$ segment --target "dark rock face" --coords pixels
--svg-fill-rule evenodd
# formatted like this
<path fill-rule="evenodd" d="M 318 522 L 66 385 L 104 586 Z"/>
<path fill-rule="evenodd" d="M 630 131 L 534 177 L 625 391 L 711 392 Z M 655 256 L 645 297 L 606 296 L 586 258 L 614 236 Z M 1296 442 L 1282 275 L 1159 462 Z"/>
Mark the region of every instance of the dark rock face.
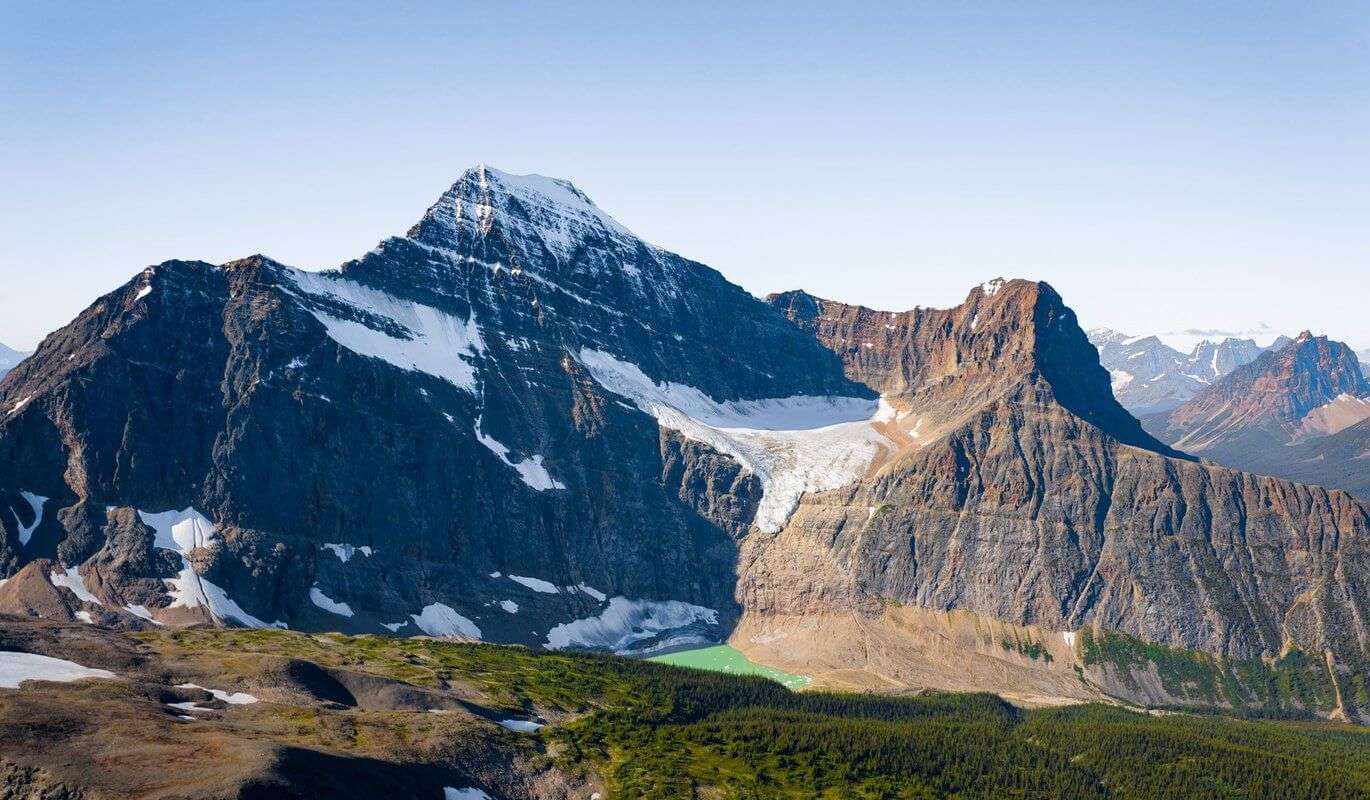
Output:
<path fill-rule="evenodd" d="M 80 569 L 88 588 L 111 609 L 137 605 L 186 623 L 195 617 L 169 585 L 185 561 L 197 571 L 189 580 L 222 590 L 244 613 L 215 611 L 209 619 L 281 621 L 296 627 L 423 632 L 411 616 L 439 603 L 473 622 L 486 638 L 538 643 L 553 624 L 599 613 L 600 601 L 577 586 L 636 599 L 685 601 L 736 616 L 732 593 L 736 544 L 757 508 L 758 484 L 736 462 L 659 427 L 597 384 L 575 360 L 583 347 L 615 354 L 654 378 L 690 385 L 720 400 L 871 392 L 845 379 L 837 359 L 775 311 L 709 269 L 644 243 L 606 216 L 568 183 L 477 168 L 464 175 L 412 230 L 331 274 L 303 274 L 259 256 L 219 266 L 172 261 L 149 268 L 53 335 L 0 385 L 0 523 L 5 535 L 0 557 L 10 572 L 39 555 Z M 142 516 L 192 507 L 214 525 L 214 544 L 173 553 Z M 22 544 L 19 535 L 34 516 L 22 492 L 47 498 L 39 528 Z M 313 601 L 312 589 L 353 612 L 348 617 Z M 506 575 L 537 578 L 555 591 L 533 590 Z"/>
<path fill-rule="evenodd" d="M 1306 333 L 1279 350 L 1272 349 L 1253 362 L 1238 369 L 1200 395 L 1169 412 L 1144 418 L 1146 427 L 1171 444 L 1227 466 L 1350 490 L 1366 498 L 1368 476 L 1359 460 L 1368 448 L 1360 423 L 1370 418 L 1370 382 L 1363 375 L 1356 355 L 1347 345 Z"/>

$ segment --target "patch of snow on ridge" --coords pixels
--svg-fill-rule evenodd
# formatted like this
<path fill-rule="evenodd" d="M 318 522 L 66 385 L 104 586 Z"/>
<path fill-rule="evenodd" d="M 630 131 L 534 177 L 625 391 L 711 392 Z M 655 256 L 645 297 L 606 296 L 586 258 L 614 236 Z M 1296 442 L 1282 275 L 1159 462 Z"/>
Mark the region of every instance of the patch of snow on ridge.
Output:
<path fill-rule="evenodd" d="M 474 318 L 462 320 L 438 309 L 394 296 L 335 275 L 291 270 L 288 274 L 292 277 L 309 312 L 324 325 L 328 336 L 343 347 L 357 354 L 379 359 L 407 371 L 424 372 L 471 392 L 476 391 L 476 371 L 471 361 L 486 350 L 480 329 Z"/>
<path fill-rule="evenodd" d="M 630 399 L 639 409 L 655 417 L 661 425 L 732 456 L 762 481 L 763 493 L 753 523 L 763 531 L 778 532 L 795 508 L 802 494 L 839 488 L 859 478 L 882 449 L 894 447 L 871 423 L 894 420 L 895 410 L 883 400 L 833 396 L 811 396 L 718 402 L 694 387 L 670 382 L 656 383 L 636 366 L 599 350 L 581 349 L 578 359 L 604 388 Z"/>
<path fill-rule="evenodd" d="M 511 573 L 508 578 L 536 592 L 551 594 L 558 594 L 559 590 L 555 585 L 545 580 L 529 577 L 513 575 Z"/>
<path fill-rule="evenodd" d="M 359 547 L 344 543 L 324 543 L 320 547 L 330 550 L 342 563 L 346 563 L 358 552 L 369 558 L 373 552 L 371 546 L 361 546 Z"/>
<path fill-rule="evenodd" d="M 338 602 L 326 596 L 318 586 L 314 584 L 309 591 L 310 601 L 317 607 L 334 614 L 350 618 L 355 614 L 346 602 Z"/>
<path fill-rule="evenodd" d="M 416 625 L 430 636 L 463 636 L 467 638 L 479 640 L 482 636 L 480 629 L 469 619 L 461 615 L 449 606 L 438 602 L 424 607 L 419 615 L 410 615 Z"/>
<path fill-rule="evenodd" d="M 26 491 L 18 492 L 30 506 L 34 515 L 34 522 L 28 526 L 24 526 L 18 519 L 17 513 L 14 519 L 18 525 L 18 537 L 21 545 L 26 545 L 42 520 L 44 506 L 48 499 Z"/>
<path fill-rule="evenodd" d="M 519 612 L 519 605 L 515 602 L 511 600 L 503 600 L 498 603 L 502 609 L 508 613 L 515 614 Z"/>
<path fill-rule="evenodd" d="M 653 638 L 662 633 L 695 624 L 718 625 L 718 614 L 716 610 L 679 601 L 631 600 L 620 595 L 611 599 L 608 606 L 601 614 L 557 625 L 548 632 L 545 645 L 550 649 L 580 648 L 593 649 L 604 649 L 621 652 L 637 642 Z"/>
<path fill-rule="evenodd" d="M 493 800 L 488 794 L 479 788 L 469 787 L 464 788 L 448 787 L 443 787 L 443 800 Z"/>
<path fill-rule="evenodd" d="M 232 705 L 239 705 L 258 703 L 260 698 L 245 692 L 228 692 L 224 690 L 206 688 L 194 683 L 177 684 L 175 688 L 185 688 L 196 689 L 207 692 L 217 699 Z"/>
<path fill-rule="evenodd" d="M 509 458 L 510 450 L 507 446 L 482 432 L 478 418 L 475 427 L 475 433 L 479 442 L 499 457 L 501 461 L 519 473 L 521 479 L 525 484 L 538 491 L 567 488 L 564 484 L 552 478 L 543 465 L 543 456 L 539 454 L 534 455 L 527 459 L 516 461 Z"/>
<path fill-rule="evenodd" d="M 527 733 L 535 733 L 546 725 L 531 720 L 509 719 L 498 720 L 500 726 L 512 731 Z"/>
<path fill-rule="evenodd" d="M 13 689 L 18 688 L 21 682 L 28 680 L 40 680 L 60 682 L 69 682 L 85 678 L 116 678 L 115 674 L 106 670 L 89 668 L 70 661 L 36 654 L 6 651 L 0 653 L 0 687 Z"/>
<path fill-rule="evenodd" d="M 101 605 L 101 601 L 87 589 L 78 567 L 68 567 L 64 572 L 53 570 L 50 574 L 50 580 L 53 586 L 62 586 L 72 591 L 80 601 Z"/>

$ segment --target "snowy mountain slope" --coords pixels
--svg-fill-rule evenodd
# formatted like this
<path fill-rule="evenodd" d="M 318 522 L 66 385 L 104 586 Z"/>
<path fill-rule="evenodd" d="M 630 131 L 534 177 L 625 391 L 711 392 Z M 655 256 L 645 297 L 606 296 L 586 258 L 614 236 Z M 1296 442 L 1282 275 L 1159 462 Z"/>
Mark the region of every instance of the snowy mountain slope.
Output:
<path fill-rule="evenodd" d="M 174 261 L 146 269 L 44 342 L 34 357 L 0 383 L 0 524 L 7 532 L 0 560 L 14 570 L 36 558 L 53 558 L 83 576 L 95 601 L 68 598 L 67 614 L 110 614 L 130 625 L 207 621 L 393 633 L 446 632 L 539 644 L 555 625 L 601 616 L 607 603 L 685 603 L 731 620 L 734 540 L 763 509 L 763 524 L 780 524 L 800 492 L 852 479 L 878 448 L 875 393 L 844 378 L 838 360 L 771 308 L 705 267 L 639 241 L 567 182 L 476 167 L 463 175 L 411 230 L 334 272 L 304 273 L 259 256 L 222 265 Z M 718 454 L 687 429 L 665 436 L 655 418 L 602 384 L 579 356 L 610 353 L 644 385 L 689 385 L 696 401 L 738 413 L 755 431 L 723 430 L 721 419 L 705 418 L 745 461 Z M 203 521 L 207 535 L 191 546 L 173 546 L 155 522 L 174 509 Z M 502 575 L 519 575 L 553 588 L 548 593 Z"/>

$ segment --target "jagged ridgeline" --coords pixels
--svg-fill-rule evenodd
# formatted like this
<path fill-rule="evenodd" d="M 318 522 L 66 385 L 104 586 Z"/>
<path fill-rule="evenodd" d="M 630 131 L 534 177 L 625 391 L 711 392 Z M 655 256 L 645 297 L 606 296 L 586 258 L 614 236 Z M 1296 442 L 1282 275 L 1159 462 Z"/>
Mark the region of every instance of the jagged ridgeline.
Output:
<path fill-rule="evenodd" d="M 1156 440 L 1111 396 L 1109 375 L 1065 302 L 1046 284 L 1017 280 L 977 285 L 956 308 L 881 312 L 791 292 L 761 302 L 710 269 L 640 240 L 568 182 L 477 167 L 463 174 L 411 230 L 332 272 L 304 272 L 259 256 L 221 265 L 179 260 L 150 267 L 92 305 L 0 381 L 0 610 L 135 629 L 203 624 L 410 635 L 447 635 L 544 647 L 636 651 L 726 638 L 753 658 L 828 686 L 990 689 L 1025 698 L 1080 699 L 1119 696 L 1147 703 L 1233 706 L 1281 714 L 1363 715 L 1367 674 L 1367 508 L 1343 493 L 1212 467 Z M 1211 663 L 1216 683 L 1175 674 L 1169 653 Z M 1281 673 L 1315 689 L 1279 689 Z"/>

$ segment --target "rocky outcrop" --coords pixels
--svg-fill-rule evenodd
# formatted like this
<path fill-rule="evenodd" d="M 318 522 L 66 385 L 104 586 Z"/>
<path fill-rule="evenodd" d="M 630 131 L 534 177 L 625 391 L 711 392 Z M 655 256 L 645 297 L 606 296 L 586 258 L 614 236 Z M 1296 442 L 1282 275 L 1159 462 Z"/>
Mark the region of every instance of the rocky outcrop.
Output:
<path fill-rule="evenodd" d="M 880 616 L 889 602 L 935 611 L 966 610 L 990 619 L 1054 631 L 1117 630 L 1147 642 L 1209 653 L 1234 661 L 1274 659 L 1291 649 L 1332 654 L 1336 664 L 1364 680 L 1366 665 L 1370 509 L 1342 493 L 1195 463 L 1152 441 L 1112 399 L 1104 372 L 1055 293 L 1044 285 L 1015 280 L 990 293 L 978 289 L 957 309 L 888 314 L 795 295 L 773 298 L 843 357 L 850 376 L 888 393 L 904 420 L 930 419 L 923 435 L 867 478 L 843 490 L 806 497 L 783 531 L 771 538 L 751 537 L 743 543 L 739 599 L 747 614 L 742 629 L 766 627 L 765 618 L 793 618 L 838 611 Z M 940 350 L 935 342 L 950 339 L 959 345 Z M 906 350 L 898 342 L 924 339 Z"/>

